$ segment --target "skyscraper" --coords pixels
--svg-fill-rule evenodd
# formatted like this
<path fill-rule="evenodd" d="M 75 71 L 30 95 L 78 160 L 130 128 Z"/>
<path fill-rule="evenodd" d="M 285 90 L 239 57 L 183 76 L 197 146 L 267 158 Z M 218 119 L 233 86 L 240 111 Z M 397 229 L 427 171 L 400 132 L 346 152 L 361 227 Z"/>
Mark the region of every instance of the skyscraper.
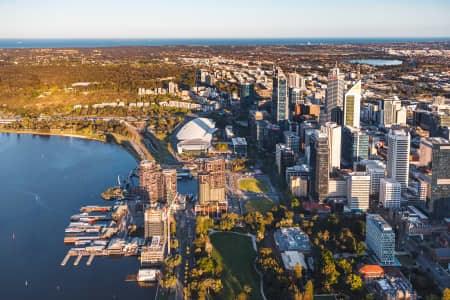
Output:
<path fill-rule="evenodd" d="M 288 81 L 286 77 L 281 68 L 276 68 L 274 72 L 273 81 L 272 104 L 272 117 L 274 122 L 279 123 L 289 119 L 289 102 L 288 95 L 289 97 L 288 88 Z"/>
<path fill-rule="evenodd" d="M 370 181 L 370 176 L 365 173 L 359 172 L 355 172 L 350 174 L 347 178 L 347 193 L 348 205 L 351 210 L 356 211 L 365 211 L 369 209 L 369 203 Z"/>
<path fill-rule="evenodd" d="M 397 96 L 392 96 L 379 102 L 380 114 L 380 125 L 387 127 L 398 124 L 397 120 L 398 114 L 401 108 L 401 102 Z"/>
<path fill-rule="evenodd" d="M 392 178 L 396 180 L 400 183 L 402 188 L 402 192 L 406 191 L 408 186 L 409 170 L 410 139 L 410 135 L 408 131 L 404 129 L 390 129 L 388 136 L 388 147 L 387 170 L 387 177 Z"/>
<path fill-rule="evenodd" d="M 344 74 L 340 74 L 339 68 L 335 68 L 331 69 L 328 75 L 328 81 L 326 95 L 326 105 L 328 116 L 328 121 L 336 122 L 341 125 L 337 119 L 338 111 L 342 112 L 343 105 L 344 89 Z"/>
<path fill-rule="evenodd" d="M 366 244 L 368 248 L 374 252 L 377 258 L 382 265 L 391 265 L 395 263 L 394 257 L 395 241 L 395 234 L 391 227 L 380 215 L 376 214 L 368 214 L 366 218 Z"/>
<path fill-rule="evenodd" d="M 253 105 L 254 93 L 254 83 L 252 82 L 245 82 L 241 84 L 240 91 L 240 105 L 242 110 L 247 110 L 252 103 Z"/>
<path fill-rule="evenodd" d="M 342 146 L 342 164 L 347 167 L 352 168 L 354 163 L 363 160 L 367 160 L 369 156 L 369 142 L 368 135 L 363 132 L 358 128 L 356 128 L 345 126 L 343 131 Z"/>
<path fill-rule="evenodd" d="M 323 126 L 321 127 L 321 131 L 327 134 L 328 139 L 329 161 L 329 171 L 330 173 L 335 170 L 339 169 L 341 164 L 341 126 L 339 126 L 333 122 L 328 122 Z"/>
<path fill-rule="evenodd" d="M 358 81 L 345 95 L 344 106 L 344 110 L 343 125 L 358 128 L 360 127 L 360 113 L 361 91 L 361 81 Z"/>
<path fill-rule="evenodd" d="M 295 107 L 295 105 L 304 103 L 303 102 L 302 99 L 302 90 L 299 88 L 293 88 L 289 89 L 289 99 L 290 107 Z"/>
<path fill-rule="evenodd" d="M 312 137 L 311 156 L 310 160 L 312 160 L 310 164 L 313 171 L 312 175 L 311 186 L 313 192 L 313 196 L 318 202 L 324 203 L 328 195 L 328 186 L 329 172 L 328 161 L 329 157 L 328 138 L 326 133 L 321 132 L 317 132 L 317 134 Z"/>
<path fill-rule="evenodd" d="M 400 208 L 401 202 L 401 187 L 400 183 L 395 180 L 391 178 L 384 178 L 380 180 L 379 203 L 383 205 L 384 208 Z"/>
<path fill-rule="evenodd" d="M 431 192 L 430 210 L 435 218 L 450 217 L 450 141 L 442 139 L 440 142 L 433 143 L 432 175 Z"/>

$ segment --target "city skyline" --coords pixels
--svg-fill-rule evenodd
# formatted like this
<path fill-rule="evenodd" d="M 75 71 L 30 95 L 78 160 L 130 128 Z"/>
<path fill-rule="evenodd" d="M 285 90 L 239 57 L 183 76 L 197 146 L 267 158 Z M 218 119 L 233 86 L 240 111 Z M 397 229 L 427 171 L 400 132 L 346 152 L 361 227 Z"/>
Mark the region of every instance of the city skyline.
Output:
<path fill-rule="evenodd" d="M 0 2 L 0 38 L 182 38 L 303 38 L 398 37 L 448 37 L 450 33 L 450 22 L 447 16 L 450 6 L 446 1 L 432 1 L 426 5 L 418 1 L 397 1 L 393 3 L 383 1 L 375 6 L 370 3 L 363 3 L 351 0 L 337 3 L 329 1 L 320 4 L 286 1 L 280 1 L 275 4 L 270 1 L 259 1 L 212 3 L 203 0 L 190 4 L 178 0 L 162 3 L 135 1 L 123 3 L 116 1 L 98 1 L 94 3 L 83 0 L 76 3 L 62 3 L 49 0 L 37 2 L 23 0 L 12 3 Z"/>

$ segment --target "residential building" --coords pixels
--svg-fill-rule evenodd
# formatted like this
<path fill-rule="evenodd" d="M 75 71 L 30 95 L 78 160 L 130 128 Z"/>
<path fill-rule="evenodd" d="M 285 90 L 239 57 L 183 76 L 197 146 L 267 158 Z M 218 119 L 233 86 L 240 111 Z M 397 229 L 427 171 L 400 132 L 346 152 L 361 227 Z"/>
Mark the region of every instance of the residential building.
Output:
<path fill-rule="evenodd" d="M 156 236 L 160 236 L 163 240 L 165 236 L 164 225 L 164 219 L 165 221 L 164 211 L 161 207 L 157 206 L 150 208 L 146 209 L 144 215 L 144 235 L 146 239 L 151 239 Z"/>
<path fill-rule="evenodd" d="M 140 184 L 141 195 L 144 200 L 152 203 L 161 202 L 169 202 L 177 196 L 177 173 L 175 169 L 162 169 L 161 166 L 151 161 L 142 161 L 140 164 L 139 180 Z"/>
<path fill-rule="evenodd" d="M 225 160 L 221 158 L 212 158 L 210 159 L 203 159 L 199 160 L 199 171 L 198 176 L 199 190 L 199 194 L 198 199 L 200 205 L 207 205 L 211 203 L 219 202 L 223 202 L 225 199 L 225 187 L 226 183 L 225 170 Z"/>
<path fill-rule="evenodd" d="M 368 214 L 366 217 L 366 246 L 374 252 L 381 265 L 390 265 L 395 264 L 394 256 L 395 244 L 395 234 L 392 228 L 380 215 L 376 214 Z"/>

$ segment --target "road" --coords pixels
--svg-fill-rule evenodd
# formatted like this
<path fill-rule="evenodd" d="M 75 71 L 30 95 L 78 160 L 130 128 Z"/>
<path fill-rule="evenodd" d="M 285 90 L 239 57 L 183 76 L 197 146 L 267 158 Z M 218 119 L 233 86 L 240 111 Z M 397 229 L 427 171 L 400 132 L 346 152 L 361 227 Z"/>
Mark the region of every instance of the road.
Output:
<path fill-rule="evenodd" d="M 438 286 L 441 292 L 446 288 L 450 287 L 450 277 L 445 273 L 440 273 L 436 268 L 437 266 L 439 270 L 439 265 L 431 260 L 428 255 L 424 253 L 418 244 L 412 239 L 410 239 L 404 243 L 404 247 L 411 252 L 416 252 L 420 254 L 416 257 L 415 257 L 417 265 L 427 274 L 431 274 L 434 280 Z"/>

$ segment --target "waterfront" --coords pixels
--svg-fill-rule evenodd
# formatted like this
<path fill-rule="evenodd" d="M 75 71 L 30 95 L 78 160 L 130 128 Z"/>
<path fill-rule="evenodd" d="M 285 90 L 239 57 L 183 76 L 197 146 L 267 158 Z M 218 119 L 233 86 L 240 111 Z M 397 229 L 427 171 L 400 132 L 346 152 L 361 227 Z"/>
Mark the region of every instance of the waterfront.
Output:
<path fill-rule="evenodd" d="M 403 62 L 400 60 L 379 59 L 378 59 L 357 59 L 353 60 L 350 60 L 346 62 L 360 64 L 365 64 L 373 66 L 386 66 L 401 65 Z"/>
<path fill-rule="evenodd" d="M 106 204 L 99 195 L 108 187 L 117 183 L 117 175 L 125 175 L 136 166 L 135 160 L 120 147 L 95 141 L 66 137 L 0 133 L 0 180 L 2 188 L 0 218 L 0 263 L 3 271 L 0 276 L 1 299 L 130 299 L 139 297 L 154 298 L 155 288 L 139 288 L 136 283 L 124 281 L 128 274 L 137 274 L 139 263 L 136 257 L 123 257 L 117 260 L 98 256 L 90 267 L 86 267 L 86 258 L 75 268 L 71 262 L 65 267 L 59 266 L 69 247 L 63 244 L 64 230 L 68 223 L 71 215 L 78 212 L 81 206 Z"/>

